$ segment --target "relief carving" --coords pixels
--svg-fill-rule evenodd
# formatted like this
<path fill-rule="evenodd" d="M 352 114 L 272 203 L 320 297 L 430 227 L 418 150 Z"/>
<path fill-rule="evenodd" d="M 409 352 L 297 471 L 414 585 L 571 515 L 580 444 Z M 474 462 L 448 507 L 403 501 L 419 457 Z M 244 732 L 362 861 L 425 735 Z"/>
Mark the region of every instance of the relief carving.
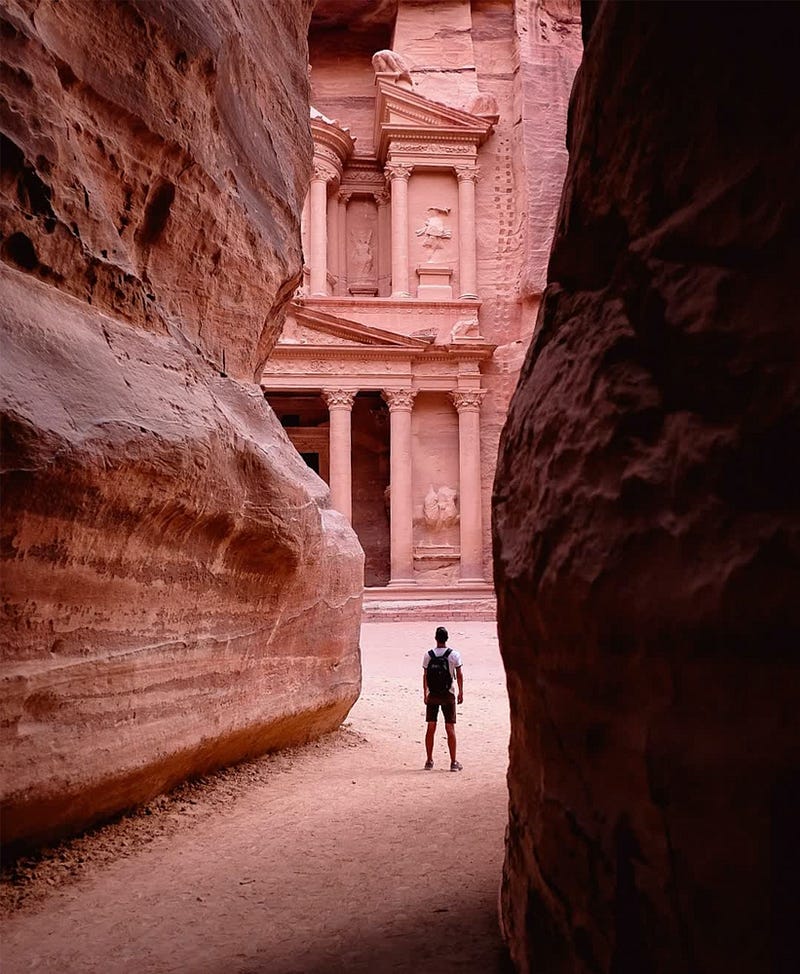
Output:
<path fill-rule="evenodd" d="M 437 255 L 444 248 L 444 241 L 452 237 L 452 230 L 446 226 L 443 220 L 443 215 L 449 214 L 449 208 L 433 206 L 427 209 L 428 216 L 424 224 L 415 231 L 416 236 L 423 238 L 422 247 L 430 252 L 427 262 L 433 262 Z"/>
<path fill-rule="evenodd" d="M 371 280 L 373 274 L 374 263 L 373 246 L 373 231 L 369 229 L 359 229 L 351 232 L 350 239 L 352 249 L 351 258 L 353 272 L 352 276 L 355 281 Z"/>
<path fill-rule="evenodd" d="M 437 490 L 431 484 L 423 503 L 423 517 L 427 527 L 433 530 L 442 530 L 453 526 L 458 523 L 459 518 L 456 500 L 458 491 L 448 486 L 443 486 Z"/>
<path fill-rule="evenodd" d="M 392 150 L 401 153 L 405 152 L 417 154 L 428 154 L 469 155 L 472 146 L 468 143 L 439 142 L 432 136 L 431 141 L 423 143 L 404 141 L 392 141 Z"/>

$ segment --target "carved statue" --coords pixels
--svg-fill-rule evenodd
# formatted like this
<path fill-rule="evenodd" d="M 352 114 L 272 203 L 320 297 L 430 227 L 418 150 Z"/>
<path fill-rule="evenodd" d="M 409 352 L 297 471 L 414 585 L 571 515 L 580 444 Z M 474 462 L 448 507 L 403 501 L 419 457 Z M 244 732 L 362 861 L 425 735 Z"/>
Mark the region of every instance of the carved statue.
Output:
<path fill-rule="evenodd" d="M 457 491 L 449 486 L 443 486 L 438 493 L 438 499 L 440 518 L 440 526 L 444 528 L 452 526 L 458 522 L 458 514 L 456 504 Z"/>
<path fill-rule="evenodd" d="M 437 529 L 439 525 L 439 514 L 438 493 L 431 484 L 423 502 L 423 515 L 426 525 L 433 529 Z"/>
<path fill-rule="evenodd" d="M 423 517 L 426 524 L 431 530 L 439 530 L 453 526 L 458 522 L 458 515 L 456 502 L 457 494 L 456 490 L 445 485 L 437 490 L 431 484 L 423 502 Z"/>
<path fill-rule="evenodd" d="M 429 207 L 427 211 L 428 216 L 424 224 L 415 231 L 416 235 L 423 238 L 422 247 L 430 251 L 429 262 L 433 261 L 437 254 L 444 247 L 444 241 L 452 237 L 452 231 L 443 223 L 442 214 L 446 215 L 450 212 L 449 208 L 435 207 Z"/>
<path fill-rule="evenodd" d="M 413 82 L 408 65 L 402 56 L 393 51 L 388 49 L 384 49 L 375 53 L 372 58 L 372 62 L 375 73 L 395 73 L 398 77 L 398 81 L 402 80 L 407 81 L 410 86 L 413 86 Z"/>
<path fill-rule="evenodd" d="M 366 229 L 352 231 L 351 236 L 352 254 L 351 258 L 353 271 L 354 280 L 363 280 L 372 278 L 374 264 L 373 249 L 373 231 Z"/>
<path fill-rule="evenodd" d="M 475 315 L 471 317 L 459 319 L 454 325 L 450 334 L 450 341 L 453 342 L 462 339 L 475 339 L 480 338 L 479 331 L 479 324 L 477 316 Z"/>

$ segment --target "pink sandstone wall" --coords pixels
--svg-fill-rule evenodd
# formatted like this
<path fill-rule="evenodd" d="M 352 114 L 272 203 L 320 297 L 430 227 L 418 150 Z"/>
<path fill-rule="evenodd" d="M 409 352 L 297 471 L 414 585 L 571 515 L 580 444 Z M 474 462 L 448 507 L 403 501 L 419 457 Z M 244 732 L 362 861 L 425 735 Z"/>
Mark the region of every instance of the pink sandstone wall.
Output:
<path fill-rule="evenodd" d="M 300 276 L 299 216 L 310 167 L 305 39 L 311 4 L 302 0 L 94 4 L 9 0 L 2 9 L 0 236 L 0 321 L 3 331 L 3 537 L 2 700 L 4 841 L 43 840 L 146 798 L 186 776 L 336 727 L 360 688 L 358 641 L 363 556 L 354 535 L 292 449 L 253 382 L 281 327 L 283 306 Z"/>
<path fill-rule="evenodd" d="M 495 544 L 499 626 L 511 702 L 510 816 L 502 894 L 503 923 L 517 971 L 751 974 L 797 971 L 797 905 L 800 900 L 800 727 L 798 723 L 800 622 L 799 331 L 800 104 L 796 96 L 797 6 L 770 5 L 770 43 L 754 42 L 753 25 L 764 5 L 608 4 L 586 5 L 596 16 L 571 102 L 570 161 L 543 305 L 503 437 L 495 489 Z"/>

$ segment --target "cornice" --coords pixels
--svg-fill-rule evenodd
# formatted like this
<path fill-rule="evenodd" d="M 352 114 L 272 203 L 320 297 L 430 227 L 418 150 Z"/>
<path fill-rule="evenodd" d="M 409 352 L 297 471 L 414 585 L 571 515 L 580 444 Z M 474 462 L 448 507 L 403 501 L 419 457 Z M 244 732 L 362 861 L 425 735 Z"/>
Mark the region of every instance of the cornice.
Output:
<path fill-rule="evenodd" d="M 444 309 L 460 311 L 466 309 L 478 311 L 482 305 L 481 300 L 467 299 L 451 299 L 434 301 L 412 298 L 372 297 L 360 299 L 342 296 L 308 297 L 294 297 L 293 302 L 297 307 L 322 310 L 336 307 L 345 309 L 349 307 L 355 310 L 366 310 L 384 307 L 389 308 L 396 307 L 405 310 L 416 309 L 422 311 Z M 331 313 L 329 310 L 322 313 Z"/>
<path fill-rule="evenodd" d="M 268 361 L 280 359 L 319 359 L 326 360 L 349 359 L 402 360 L 417 362 L 444 361 L 482 361 L 490 358 L 497 346 L 490 344 L 471 345 L 467 348 L 457 344 L 429 346 L 425 351 L 407 347 L 374 345 L 352 346 L 342 346 L 299 344 L 276 345 L 270 354 Z"/>

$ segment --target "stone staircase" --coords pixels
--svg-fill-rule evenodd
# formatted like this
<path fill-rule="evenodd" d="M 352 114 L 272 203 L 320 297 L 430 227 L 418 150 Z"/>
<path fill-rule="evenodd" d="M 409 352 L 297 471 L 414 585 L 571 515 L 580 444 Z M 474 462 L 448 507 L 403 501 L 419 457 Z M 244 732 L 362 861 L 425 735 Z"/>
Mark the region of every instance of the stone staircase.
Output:
<path fill-rule="evenodd" d="M 445 625 L 453 621 L 493 621 L 496 617 L 496 599 L 491 585 L 454 586 L 448 588 L 416 585 L 404 587 L 370 588 L 365 589 L 362 615 L 363 621 L 373 622 L 416 621 L 434 621 Z"/>

